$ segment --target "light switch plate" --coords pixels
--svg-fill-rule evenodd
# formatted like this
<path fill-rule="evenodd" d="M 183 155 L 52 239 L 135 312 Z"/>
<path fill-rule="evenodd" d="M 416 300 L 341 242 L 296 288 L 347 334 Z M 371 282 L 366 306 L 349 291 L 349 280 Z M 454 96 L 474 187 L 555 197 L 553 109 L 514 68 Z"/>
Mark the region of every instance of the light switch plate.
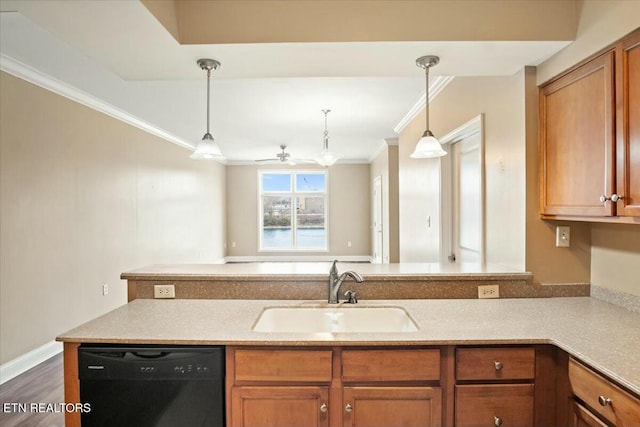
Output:
<path fill-rule="evenodd" d="M 570 247 L 570 226 L 556 226 L 556 247 Z"/>

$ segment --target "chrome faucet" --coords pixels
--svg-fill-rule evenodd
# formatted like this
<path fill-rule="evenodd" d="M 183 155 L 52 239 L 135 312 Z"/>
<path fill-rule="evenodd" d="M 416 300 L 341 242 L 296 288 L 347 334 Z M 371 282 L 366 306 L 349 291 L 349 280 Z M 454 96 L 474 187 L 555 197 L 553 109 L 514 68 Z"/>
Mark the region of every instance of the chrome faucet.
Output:
<path fill-rule="evenodd" d="M 358 283 L 362 283 L 364 280 L 359 274 L 353 271 L 346 271 L 339 275 L 336 264 L 339 261 L 335 260 L 332 265 L 331 269 L 330 269 L 328 285 L 329 293 L 328 304 L 339 304 L 339 293 L 340 287 L 347 276 L 350 277 Z"/>

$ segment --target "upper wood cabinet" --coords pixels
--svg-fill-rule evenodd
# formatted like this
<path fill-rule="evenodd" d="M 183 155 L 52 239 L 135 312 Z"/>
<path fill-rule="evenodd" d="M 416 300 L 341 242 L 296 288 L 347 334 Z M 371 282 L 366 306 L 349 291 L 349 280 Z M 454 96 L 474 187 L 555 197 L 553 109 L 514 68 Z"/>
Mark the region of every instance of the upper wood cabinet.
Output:
<path fill-rule="evenodd" d="M 640 31 L 636 31 L 619 43 L 616 49 L 616 75 L 617 125 L 616 131 L 617 137 L 617 193 L 624 197 L 617 203 L 618 215 L 640 217 Z"/>
<path fill-rule="evenodd" d="M 586 220 L 602 220 L 608 218 L 613 222 L 639 222 L 631 217 L 640 217 L 640 29 L 636 31 L 621 41 L 578 66 L 541 86 L 539 95 L 540 109 L 540 208 L 543 218 Z"/>

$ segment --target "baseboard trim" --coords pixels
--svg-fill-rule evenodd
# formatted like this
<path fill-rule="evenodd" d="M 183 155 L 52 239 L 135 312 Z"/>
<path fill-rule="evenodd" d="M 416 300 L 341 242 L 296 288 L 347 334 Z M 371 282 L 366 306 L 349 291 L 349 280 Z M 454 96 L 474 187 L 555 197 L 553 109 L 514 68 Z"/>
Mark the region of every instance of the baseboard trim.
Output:
<path fill-rule="evenodd" d="M 52 341 L 1 365 L 0 366 L 0 385 L 10 380 L 63 351 L 63 346 L 61 342 Z"/>
<path fill-rule="evenodd" d="M 265 255 L 263 256 L 228 256 L 224 258 L 225 263 L 236 263 L 259 262 L 330 262 L 336 260 L 343 262 L 372 262 L 372 257 L 368 255 L 352 256 L 335 256 L 325 255 L 321 256 L 313 255 Z"/>

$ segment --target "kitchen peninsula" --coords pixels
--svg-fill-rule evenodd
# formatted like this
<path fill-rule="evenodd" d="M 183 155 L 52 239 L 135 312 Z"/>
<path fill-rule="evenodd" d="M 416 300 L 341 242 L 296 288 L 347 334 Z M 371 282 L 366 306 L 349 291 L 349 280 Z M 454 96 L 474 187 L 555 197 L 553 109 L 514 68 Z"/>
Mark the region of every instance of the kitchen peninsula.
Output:
<path fill-rule="evenodd" d="M 175 282 L 177 299 L 160 300 L 144 296 L 58 337 L 65 344 L 65 397 L 68 402 L 79 402 L 77 351 L 80 344 L 187 345 L 226 346 L 226 409 L 228 426 L 253 425 L 257 412 L 271 411 L 282 417 L 282 405 L 305 403 L 304 424 L 324 426 L 349 425 L 367 406 L 368 416 L 382 416 L 364 402 L 386 400 L 384 407 L 401 414 L 403 405 L 416 405 L 420 425 L 469 426 L 468 414 L 524 425 L 571 425 L 573 418 L 587 406 L 613 425 L 635 425 L 640 407 L 640 314 L 588 297 L 558 298 L 442 299 L 408 297 L 362 298 L 357 305 L 343 303 L 332 308 L 339 311 L 390 307 L 404 310 L 418 327 L 414 332 L 258 332 L 253 329 L 262 312 L 273 307 L 313 310 L 326 307 L 327 262 L 316 267 L 295 263 L 287 267 L 271 264 L 211 266 L 154 266 L 122 274 L 140 288 L 140 281 Z M 425 288 L 444 279 L 451 288 L 467 281 L 474 286 L 497 280 L 502 284 L 513 280 L 512 287 L 533 287 L 529 273 L 475 271 L 467 273 L 447 271 L 417 272 L 418 266 L 390 266 L 383 272 L 380 266 L 360 264 L 340 264 L 340 271 L 355 269 L 366 279 L 359 290 L 366 296 L 366 285 L 392 289 L 421 279 Z M 290 286 L 321 281 L 323 294 L 315 298 L 289 298 L 249 297 L 205 298 L 181 297 L 180 284 L 193 288 L 224 286 L 225 280 L 261 284 L 266 278 L 270 284 L 263 289 L 272 290 L 283 284 Z M 67 426 L 80 426 L 78 414 L 67 414 Z M 599 397 L 606 399 L 600 408 Z"/>
<path fill-rule="evenodd" d="M 153 265 L 123 273 L 120 278 L 128 280 L 128 299 L 153 298 L 153 286 L 158 285 L 174 285 L 177 298 L 218 299 L 306 299 L 320 300 L 327 298 L 327 280 L 331 262 L 262 262 L 258 263 L 217 264 L 179 264 Z M 554 285 L 548 286 L 534 284 L 532 274 L 501 265 L 417 263 L 379 264 L 339 262 L 338 267 L 340 271 L 350 270 L 357 271 L 366 281 L 361 284 L 348 282 L 344 285 L 357 292 L 363 299 L 448 298 L 478 298 L 477 287 L 483 285 L 500 285 L 499 294 L 503 298 L 561 297 L 566 296 L 589 296 L 589 284 Z"/>

